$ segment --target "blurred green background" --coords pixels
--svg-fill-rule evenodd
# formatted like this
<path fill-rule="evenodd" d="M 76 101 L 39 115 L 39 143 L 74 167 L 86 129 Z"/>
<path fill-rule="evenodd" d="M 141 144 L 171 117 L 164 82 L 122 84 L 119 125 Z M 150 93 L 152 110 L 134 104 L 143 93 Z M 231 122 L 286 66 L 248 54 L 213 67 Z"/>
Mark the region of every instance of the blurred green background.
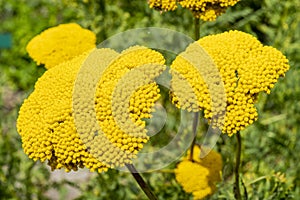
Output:
<path fill-rule="evenodd" d="M 186 10 L 178 9 L 174 12 L 162 13 L 149 9 L 146 0 L 39 0 L 35 1 L 27 0 L 0 0 L 0 33 L 12 33 L 12 47 L 7 49 L 0 49 L 0 160 L 0 199 L 147 199 L 129 174 L 114 170 L 101 174 L 82 171 L 84 178 L 68 178 L 77 175 L 61 172 L 57 173 L 55 178 L 46 165 L 39 162 L 33 162 L 22 151 L 20 137 L 17 133 L 15 125 L 20 105 L 33 89 L 35 81 L 42 75 L 45 70 L 42 66 L 38 66 L 30 59 L 25 50 L 26 45 L 30 39 L 45 29 L 61 23 L 75 22 L 96 33 L 98 43 L 117 33 L 133 28 L 147 27 L 152 26 L 172 29 L 193 36 L 192 15 Z M 285 54 L 289 60 L 291 67 L 285 78 L 280 80 L 272 90 L 270 95 L 263 94 L 259 96 L 257 106 L 259 113 L 259 120 L 242 132 L 243 141 L 242 166 L 243 193 L 250 199 L 297 199 L 300 195 L 300 78 L 300 2 L 296 0 L 283 1 L 279 0 L 242 0 L 214 22 L 201 23 L 201 37 L 209 34 L 220 33 L 227 30 L 236 29 L 250 33 L 257 37 L 263 44 L 274 46 Z M 224 163 L 223 174 L 223 180 L 218 186 L 218 191 L 207 199 L 233 199 L 233 168 L 236 142 L 234 137 L 230 138 L 223 134 L 215 148 L 222 154 Z M 147 180 L 160 199 L 192 199 L 191 195 L 185 193 L 175 180 L 174 175 L 168 168 L 164 170 L 143 175 Z M 162 130 L 167 134 L 173 130 L 174 126 L 169 126 Z M 172 163 L 169 168 L 173 169 L 176 163 Z M 200 133 L 197 142 L 201 142 Z"/>

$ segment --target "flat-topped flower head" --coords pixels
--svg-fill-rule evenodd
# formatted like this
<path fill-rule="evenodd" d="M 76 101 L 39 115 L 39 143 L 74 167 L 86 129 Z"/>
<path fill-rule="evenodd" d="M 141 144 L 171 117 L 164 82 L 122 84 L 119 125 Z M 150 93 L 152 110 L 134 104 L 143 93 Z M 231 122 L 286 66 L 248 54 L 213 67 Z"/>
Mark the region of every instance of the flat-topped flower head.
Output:
<path fill-rule="evenodd" d="M 288 61 L 284 55 L 279 51 L 272 47 L 262 45 L 256 38 L 249 34 L 239 31 L 231 31 L 204 37 L 188 47 L 184 54 L 191 54 L 196 44 L 201 46 L 210 55 L 217 67 L 221 76 L 226 94 L 226 99 L 224 103 L 226 104 L 226 111 L 225 120 L 220 127 L 223 133 L 231 135 L 236 133 L 254 122 L 258 117 L 257 111 L 254 105 L 256 101 L 258 93 L 265 92 L 269 94 L 271 89 L 278 80 L 278 78 L 284 76 L 286 72 L 289 68 Z M 171 68 L 171 72 L 175 79 L 183 79 L 190 84 L 198 99 L 198 109 L 195 105 L 195 100 L 191 99 L 187 99 L 175 93 L 175 100 L 180 98 L 182 102 L 186 102 L 186 105 L 177 105 L 187 110 L 192 106 L 194 111 L 203 109 L 206 118 L 210 119 L 214 114 L 214 110 L 218 110 L 217 104 L 210 105 L 212 93 L 207 86 L 208 82 L 204 79 L 207 74 L 201 74 L 190 62 L 179 55 L 172 64 Z M 173 103 L 179 104 L 178 100 Z M 180 87 L 178 84 L 176 87 Z"/>
<path fill-rule="evenodd" d="M 209 195 L 213 194 L 216 189 L 216 183 L 221 181 L 222 162 L 222 158 L 220 154 L 212 150 L 207 156 L 201 159 L 200 156 L 200 148 L 198 145 L 194 145 L 193 161 L 189 160 L 190 152 L 188 154 L 177 166 L 175 170 L 175 177 L 177 181 L 183 188 L 185 192 L 193 194 L 194 199 L 203 199 Z"/>
<path fill-rule="evenodd" d="M 30 56 L 35 61 L 39 64 L 44 64 L 47 69 L 51 68 L 57 65 L 62 62 L 68 61 L 81 54 L 94 48 L 96 41 L 96 37 L 94 33 L 86 29 L 84 29 L 77 24 L 73 23 L 68 24 L 61 24 L 55 27 L 50 28 L 44 31 L 40 34 L 34 37 L 27 45 L 26 49 Z"/>
<path fill-rule="evenodd" d="M 228 7 L 233 6 L 238 2 L 241 0 L 148 0 L 149 7 L 152 8 L 162 11 L 172 11 L 176 9 L 177 9 L 178 5 L 177 6 L 178 3 L 181 7 L 189 9 L 193 14 L 195 18 L 199 18 L 205 21 L 212 21 L 216 20 L 216 18 L 225 12 Z"/>
<path fill-rule="evenodd" d="M 17 124 L 18 131 L 21 136 L 24 150 L 29 157 L 43 162 L 47 160 L 52 169 L 64 168 L 68 171 L 76 170 L 80 167 L 87 167 L 92 171 L 96 170 L 100 172 L 115 167 L 130 163 L 132 159 L 148 140 L 145 129 L 145 124 L 141 119 L 151 117 L 152 108 L 159 97 L 159 89 L 152 79 L 164 71 L 164 59 L 160 53 L 143 47 L 133 47 L 119 54 L 111 49 L 96 49 L 90 53 L 85 53 L 46 71 L 42 77 L 36 82 L 34 91 L 24 102 L 20 109 Z M 92 104 L 77 104 L 81 98 L 85 101 L 88 95 L 88 85 L 81 83 L 84 94 L 78 97 L 78 91 L 74 94 L 74 86 L 79 74 L 86 76 L 80 68 L 85 64 L 95 66 L 95 69 L 102 69 L 103 73 L 97 85 L 97 92 L 92 94 Z M 94 122 L 83 117 L 94 111 L 95 122 L 101 125 L 98 129 Z M 89 67 L 88 81 L 92 77 L 91 74 L 99 73 Z M 86 129 L 81 129 L 80 123 L 84 123 Z M 132 68 L 139 68 L 137 71 Z M 140 74 L 144 75 L 139 79 Z M 145 80 L 139 83 L 141 79 Z"/>

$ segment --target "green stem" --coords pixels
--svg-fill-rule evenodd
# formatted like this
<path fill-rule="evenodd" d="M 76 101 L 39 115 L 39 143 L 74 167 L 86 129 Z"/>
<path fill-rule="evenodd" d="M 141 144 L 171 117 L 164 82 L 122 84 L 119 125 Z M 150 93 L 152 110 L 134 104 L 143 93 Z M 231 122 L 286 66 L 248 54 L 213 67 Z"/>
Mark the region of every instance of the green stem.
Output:
<path fill-rule="evenodd" d="M 150 200 L 156 200 L 158 199 L 151 190 L 149 186 L 140 175 L 134 166 L 135 165 L 130 164 L 126 164 L 126 166 L 141 188 L 147 196 L 149 199 Z"/>
<path fill-rule="evenodd" d="M 196 142 L 196 137 L 198 125 L 199 117 L 199 112 L 197 112 L 194 114 L 193 125 L 193 138 L 194 136 L 190 149 L 190 155 L 189 160 L 193 161 L 193 158 L 194 146 Z M 194 18 L 194 34 L 195 40 L 198 40 L 200 37 L 200 22 L 199 18 Z"/>
<path fill-rule="evenodd" d="M 190 155 L 189 160 L 193 161 L 194 146 L 196 142 L 196 137 L 198 125 L 199 117 L 199 112 L 195 112 L 197 113 L 194 113 L 193 124 L 193 138 L 194 136 L 190 149 Z"/>
<path fill-rule="evenodd" d="M 241 156 L 241 144 L 242 146 L 241 136 L 239 132 L 236 135 L 237 140 L 237 144 L 236 159 L 234 174 L 235 172 L 235 178 L 234 193 L 236 200 L 240 200 L 242 199 L 241 196 L 239 181 L 239 171 Z"/>

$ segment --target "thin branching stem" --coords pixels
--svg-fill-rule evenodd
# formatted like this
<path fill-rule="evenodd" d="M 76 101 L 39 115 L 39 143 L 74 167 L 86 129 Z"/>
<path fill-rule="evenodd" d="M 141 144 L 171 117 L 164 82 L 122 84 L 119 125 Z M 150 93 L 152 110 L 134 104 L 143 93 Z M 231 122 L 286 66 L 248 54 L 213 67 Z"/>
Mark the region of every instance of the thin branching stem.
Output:
<path fill-rule="evenodd" d="M 147 196 L 149 199 L 150 200 L 156 200 L 158 199 L 151 190 L 149 186 L 144 180 L 138 172 L 134 166 L 135 165 L 130 164 L 126 164 L 126 166 L 141 188 Z"/>
<path fill-rule="evenodd" d="M 241 200 L 240 184 L 239 185 L 240 180 L 239 176 L 239 172 L 241 157 L 241 147 L 242 145 L 241 136 L 239 132 L 236 134 L 237 144 L 236 157 L 235 170 L 234 168 L 235 177 L 234 194 L 236 200 Z"/>

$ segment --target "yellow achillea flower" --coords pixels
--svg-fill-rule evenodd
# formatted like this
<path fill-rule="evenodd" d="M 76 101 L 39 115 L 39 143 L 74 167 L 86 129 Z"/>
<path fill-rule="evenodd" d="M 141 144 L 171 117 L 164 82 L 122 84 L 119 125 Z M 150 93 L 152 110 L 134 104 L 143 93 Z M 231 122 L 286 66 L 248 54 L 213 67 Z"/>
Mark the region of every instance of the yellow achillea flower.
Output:
<path fill-rule="evenodd" d="M 221 181 L 222 159 L 220 154 L 214 151 L 210 151 L 210 153 L 205 157 L 201 159 L 200 156 L 200 148 L 198 145 L 194 145 L 193 161 L 189 161 L 189 151 L 187 156 L 178 164 L 175 170 L 175 176 L 178 183 L 183 187 L 184 191 L 188 193 L 192 193 L 195 199 L 202 199 L 209 195 L 213 194 L 216 189 L 216 183 Z"/>
<path fill-rule="evenodd" d="M 149 7 L 152 8 L 159 10 L 166 11 L 172 11 L 176 9 L 177 8 L 177 4 L 176 0 L 148 0 Z"/>
<path fill-rule="evenodd" d="M 136 52 L 129 55 L 119 54 L 111 49 L 96 49 L 91 54 L 85 53 L 46 71 L 42 77 L 36 82 L 34 91 L 24 102 L 20 109 L 17 124 L 17 128 L 22 140 L 22 145 L 25 152 L 31 158 L 35 160 L 39 160 L 43 162 L 47 160 L 53 170 L 63 168 L 67 171 L 76 170 L 80 167 L 86 167 L 92 170 L 105 171 L 110 167 L 121 166 L 132 161 L 129 159 L 141 149 L 148 138 L 145 134 L 134 137 L 122 132 L 116 132 L 118 124 L 113 121 L 112 114 L 114 111 L 111 107 L 111 103 L 105 101 L 112 97 L 104 96 L 115 89 L 104 83 L 108 81 L 112 84 L 116 84 L 116 77 L 121 77 L 132 68 L 149 61 L 163 63 L 164 61 L 160 53 L 144 48 L 140 47 Z M 78 105 L 74 111 L 74 101 L 78 100 L 76 96 L 73 92 L 76 79 L 80 69 L 88 56 L 93 54 L 97 55 L 88 61 L 88 65 L 95 65 L 102 68 L 108 67 L 99 83 L 97 91 L 105 90 L 102 96 L 95 95 L 94 104 L 90 105 Z M 149 113 L 152 111 L 152 107 L 159 94 L 157 86 L 150 82 L 149 83 L 136 89 L 129 98 L 126 106 L 126 101 L 122 101 L 117 106 L 128 107 L 128 117 L 131 109 L 134 110 L 133 115 L 129 120 L 132 120 L 132 124 L 137 123 L 144 117 L 150 117 Z M 76 122 L 74 118 L 78 116 L 74 112 L 84 115 L 87 108 L 96 106 L 94 105 L 98 103 L 99 113 L 97 115 L 101 127 L 105 135 L 112 143 L 104 143 L 105 140 L 100 138 L 100 132 L 98 138 L 90 134 L 89 130 L 82 131 L 78 129 Z M 159 74 L 162 69 L 156 70 L 152 69 L 150 72 L 152 77 Z M 96 126 L 92 122 L 86 121 L 86 125 L 92 130 Z M 118 148 L 121 149 L 120 155 L 114 150 Z M 150 98 L 145 100 L 141 98 Z M 101 84 L 105 85 L 104 89 Z M 138 106 L 134 103 L 137 102 Z"/>
<path fill-rule="evenodd" d="M 194 17 L 199 18 L 205 21 L 212 21 L 216 20 L 216 18 L 226 11 L 227 7 L 233 6 L 238 2 L 241 0 L 148 0 L 149 7 L 164 11 L 171 11 L 175 10 L 178 6 L 177 7 L 177 2 L 184 8 L 188 9 L 193 13 Z"/>
<path fill-rule="evenodd" d="M 199 45 L 204 48 L 211 57 L 216 65 L 222 78 L 226 94 L 226 109 L 225 121 L 216 125 L 222 128 L 222 132 L 231 135 L 240 131 L 257 120 L 258 115 L 254 103 L 259 92 L 263 92 L 270 93 L 270 90 L 277 81 L 279 77 L 284 76 L 286 71 L 289 69 L 288 61 L 282 53 L 274 48 L 268 46 L 264 46 L 254 37 L 249 34 L 238 31 L 230 31 L 224 33 L 205 37 L 199 40 L 195 43 L 189 46 L 183 54 L 191 54 L 195 49 Z M 211 95 L 218 95 L 209 93 L 216 92 L 208 89 L 206 84 L 209 83 L 205 79 L 208 74 L 201 74 L 190 62 L 179 55 L 172 64 L 171 69 L 172 76 L 176 79 L 183 79 L 189 83 L 197 96 L 197 100 L 191 98 L 188 99 L 178 93 L 173 101 L 179 107 L 197 112 L 204 108 L 205 117 L 211 119 L 215 115 L 215 111 L 218 110 L 218 104 L 211 105 Z M 186 103 L 182 104 L 177 98 Z M 198 104 L 198 108 L 196 108 L 195 104 Z M 177 84 L 176 87 L 182 87 Z M 219 105 L 223 105 L 220 101 Z"/>
<path fill-rule="evenodd" d="M 219 16 L 223 13 L 225 12 L 228 7 L 233 6 L 238 2 L 241 0 L 179 0 L 179 2 L 182 7 L 187 8 L 192 11 L 192 12 L 196 18 L 199 18 L 205 21 L 212 21 L 216 20 L 217 16 Z"/>
<path fill-rule="evenodd" d="M 73 59 L 75 57 L 81 55 L 81 54 L 94 48 L 96 41 L 96 37 L 94 33 L 86 29 L 84 29 L 77 24 L 73 23 L 68 24 L 62 24 L 55 27 L 50 28 L 44 31 L 40 34 L 34 37 L 27 45 L 26 49 L 30 56 L 39 64 L 44 64 L 47 69 L 51 68 L 62 62 Z"/>

